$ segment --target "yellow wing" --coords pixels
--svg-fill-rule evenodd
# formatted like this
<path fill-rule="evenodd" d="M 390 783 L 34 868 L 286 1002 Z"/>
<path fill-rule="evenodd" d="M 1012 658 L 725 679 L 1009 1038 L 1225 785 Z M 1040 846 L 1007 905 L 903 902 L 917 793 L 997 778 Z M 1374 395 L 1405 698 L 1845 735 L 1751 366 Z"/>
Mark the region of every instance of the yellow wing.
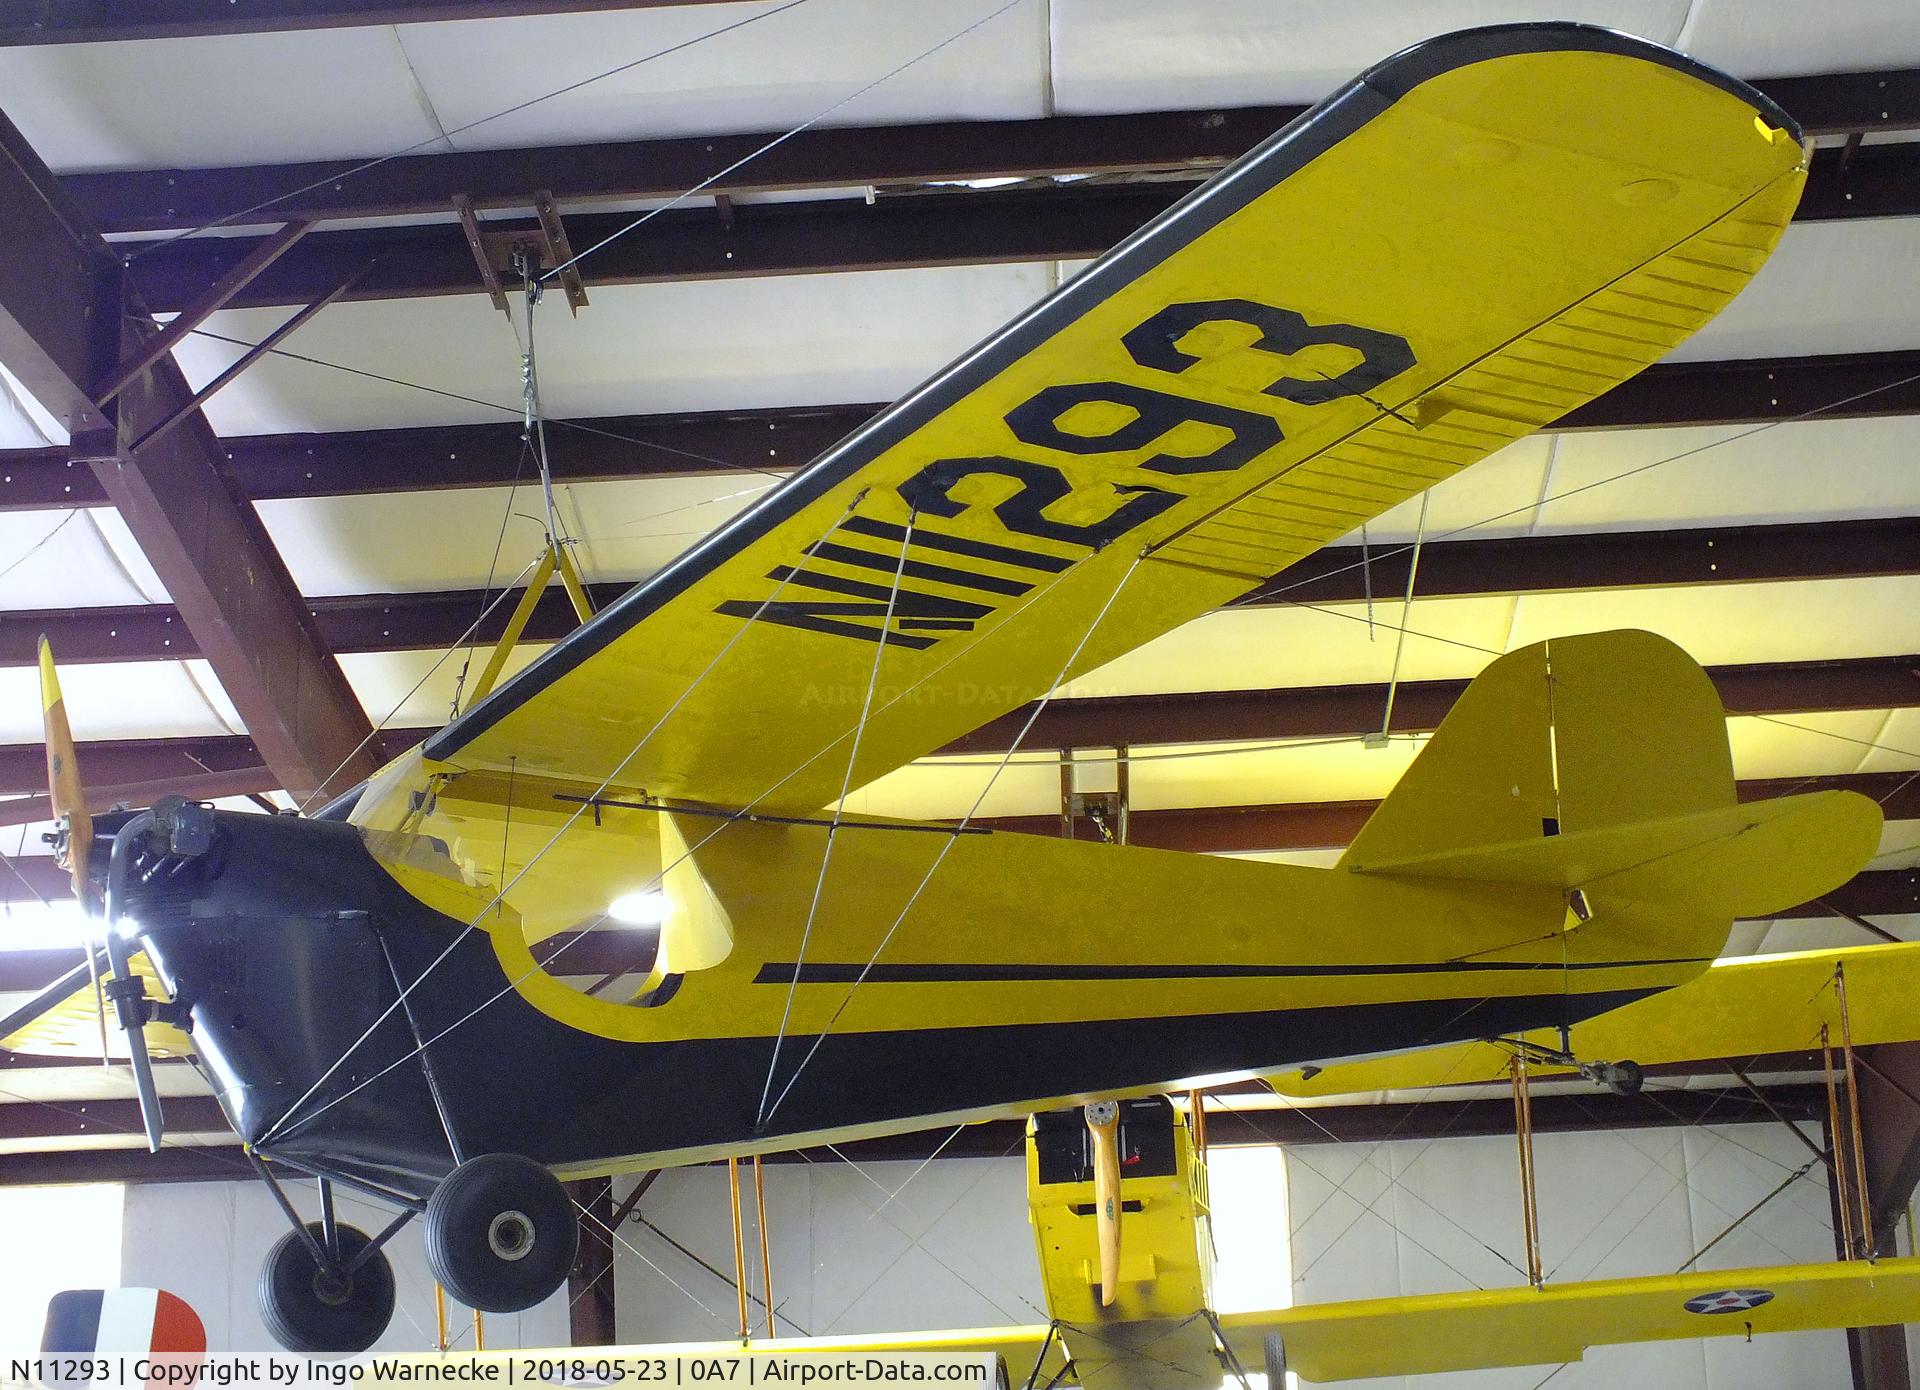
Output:
<path fill-rule="evenodd" d="M 1312 1305 L 1277 1311 L 1223 1315 L 1229 1342 L 1250 1369 L 1261 1366 L 1265 1334 L 1280 1334 L 1288 1369 L 1310 1383 L 1581 1360 L 1585 1348 L 1598 1345 L 1908 1323 L 1920 1318 L 1920 1258 L 1685 1274 Z"/>
<path fill-rule="evenodd" d="M 112 1011 L 100 998 L 84 961 L 0 1020 L 0 1050 L 32 1055 L 93 1057 L 99 1055 L 101 1046 L 100 1010 Z M 149 1053 L 156 1057 L 187 1057 L 193 1048 L 190 1037 L 177 1027 L 154 1019 L 145 1026 Z M 147 996 L 165 1002 L 165 990 L 145 952 L 135 952 L 129 962 L 134 973 L 149 982 Z M 106 1032 L 111 1056 L 123 1059 L 126 1055 L 125 1034 L 115 1025 Z M 103 959 L 98 967 L 101 976 L 108 972 Z"/>
<path fill-rule="evenodd" d="M 1607 31 L 1559 23 L 1468 31 L 1418 45 L 1382 63 L 1223 173 L 571 636 L 427 742 L 428 759 L 554 775 L 730 805 L 811 811 L 839 795 L 869 687 L 878 687 L 850 782 L 859 785 L 1244 592 L 1365 521 L 1632 376 L 1712 318 L 1764 262 L 1800 196 L 1804 155 L 1792 121 L 1758 93 L 1674 53 Z"/>
<path fill-rule="evenodd" d="M 1844 966 L 1850 1029 L 1856 1046 L 1920 1038 L 1911 1000 L 1920 996 L 1920 942 L 1721 960 L 1687 983 L 1572 1026 L 1572 1055 L 1588 1061 L 1632 1060 L 1645 1065 L 1802 1050 L 1817 1045 L 1822 1024 L 1841 1036 L 1835 970 Z M 1270 1076 L 1267 1081 L 1280 1094 L 1303 1098 L 1489 1081 L 1504 1077 L 1511 1053 L 1495 1043 L 1469 1043 Z M 1558 1033 L 1546 1030 L 1520 1035 L 1543 1048 L 1560 1049 Z M 1551 1075 L 1564 1069 L 1535 1067 L 1535 1075 Z"/>

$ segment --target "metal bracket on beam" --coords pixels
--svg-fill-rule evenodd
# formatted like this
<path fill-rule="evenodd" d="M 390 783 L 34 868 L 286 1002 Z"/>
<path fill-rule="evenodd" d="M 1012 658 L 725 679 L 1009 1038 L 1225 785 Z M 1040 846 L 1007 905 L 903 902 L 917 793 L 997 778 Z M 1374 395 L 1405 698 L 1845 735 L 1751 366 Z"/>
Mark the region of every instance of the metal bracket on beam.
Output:
<path fill-rule="evenodd" d="M 68 460 L 71 464 L 92 464 L 114 462 L 121 458 L 118 431 L 115 427 L 103 427 L 72 432 L 69 437 Z"/>
<path fill-rule="evenodd" d="M 497 269 L 491 260 L 487 243 L 479 224 L 476 211 L 471 198 L 465 194 L 454 194 L 452 200 L 480 276 L 494 307 L 501 312 L 510 314 L 510 308 Z"/>
<path fill-rule="evenodd" d="M 576 317 L 579 310 L 588 304 L 581 275 L 576 266 L 571 265 L 575 258 L 551 191 L 543 190 L 535 195 L 535 210 L 555 266 L 564 267 L 559 271 L 561 283 L 572 312 Z"/>
<path fill-rule="evenodd" d="M 568 267 L 559 272 L 560 283 L 574 316 L 589 303 L 578 268 L 570 265 L 574 255 L 553 194 L 544 190 L 533 194 L 533 206 L 538 222 L 537 228 L 495 232 L 483 230 L 472 212 L 471 202 L 460 195 L 454 199 L 469 243 L 495 305 L 504 312 L 507 305 L 500 273 L 513 268 L 520 258 L 537 271 L 550 272 L 557 267 Z"/>

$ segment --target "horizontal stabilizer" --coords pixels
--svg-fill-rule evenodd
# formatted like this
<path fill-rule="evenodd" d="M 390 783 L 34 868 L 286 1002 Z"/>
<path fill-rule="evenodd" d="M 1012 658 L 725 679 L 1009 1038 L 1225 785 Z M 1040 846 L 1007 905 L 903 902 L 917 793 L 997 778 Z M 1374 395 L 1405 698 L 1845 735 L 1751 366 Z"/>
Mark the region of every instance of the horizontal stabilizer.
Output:
<path fill-rule="evenodd" d="M 1366 874 L 1603 890 L 1610 899 L 1731 916 L 1763 916 L 1816 898 L 1845 882 L 1877 846 L 1882 817 L 1877 803 L 1854 792 L 1825 791 L 1696 812 L 1679 816 L 1349 865 Z"/>

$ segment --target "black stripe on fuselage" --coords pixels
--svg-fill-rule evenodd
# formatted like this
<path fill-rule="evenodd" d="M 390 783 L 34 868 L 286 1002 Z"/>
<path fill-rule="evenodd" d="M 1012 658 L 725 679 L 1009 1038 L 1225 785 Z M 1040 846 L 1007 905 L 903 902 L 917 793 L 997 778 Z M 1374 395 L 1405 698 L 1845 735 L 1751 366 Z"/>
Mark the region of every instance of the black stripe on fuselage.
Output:
<path fill-rule="evenodd" d="M 1702 964 L 1707 957 L 1593 962 L 1476 962 L 1470 961 L 1352 964 L 1032 964 L 1010 963 L 945 964 L 880 964 L 768 962 L 754 977 L 755 984 L 949 983 L 1147 980 L 1167 979 L 1298 978 L 1529 971 L 1577 971 Z"/>

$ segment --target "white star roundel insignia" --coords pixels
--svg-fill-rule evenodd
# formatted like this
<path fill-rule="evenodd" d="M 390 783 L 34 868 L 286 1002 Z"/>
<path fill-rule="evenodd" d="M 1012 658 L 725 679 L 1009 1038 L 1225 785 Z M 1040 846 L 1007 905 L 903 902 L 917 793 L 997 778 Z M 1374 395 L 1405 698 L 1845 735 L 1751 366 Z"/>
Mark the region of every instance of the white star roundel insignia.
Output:
<path fill-rule="evenodd" d="M 1772 1300 L 1775 1296 L 1772 1291 L 1753 1289 L 1740 1290 L 1727 1290 L 1699 1295 L 1687 1300 L 1684 1305 L 1687 1311 L 1698 1314 L 1721 1314 L 1750 1311 Z"/>

